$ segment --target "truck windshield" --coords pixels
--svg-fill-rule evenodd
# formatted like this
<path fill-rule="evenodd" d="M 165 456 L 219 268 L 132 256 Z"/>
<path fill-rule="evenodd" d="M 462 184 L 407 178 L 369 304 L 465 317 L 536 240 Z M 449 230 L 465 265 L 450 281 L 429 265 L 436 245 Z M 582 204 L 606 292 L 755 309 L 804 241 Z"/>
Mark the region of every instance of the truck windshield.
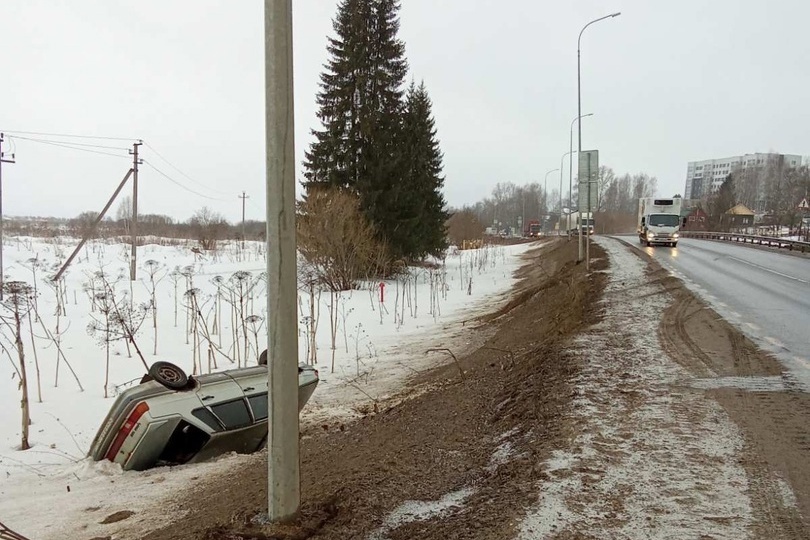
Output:
<path fill-rule="evenodd" d="M 648 226 L 660 226 L 675 227 L 679 225 L 680 219 L 678 215 L 672 214 L 651 214 L 649 217 L 649 221 Z"/>

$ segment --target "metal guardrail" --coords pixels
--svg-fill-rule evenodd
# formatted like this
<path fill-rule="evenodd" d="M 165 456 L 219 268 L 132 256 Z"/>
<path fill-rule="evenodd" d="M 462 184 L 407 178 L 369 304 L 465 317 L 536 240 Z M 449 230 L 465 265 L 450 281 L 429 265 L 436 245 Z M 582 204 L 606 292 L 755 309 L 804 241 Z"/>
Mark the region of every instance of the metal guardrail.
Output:
<path fill-rule="evenodd" d="M 739 242 L 786 249 L 803 253 L 810 253 L 810 242 L 792 240 L 776 237 L 763 236 L 724 232 L 683 231 L 679 235 L 684 238 L 695 238 Z"/>

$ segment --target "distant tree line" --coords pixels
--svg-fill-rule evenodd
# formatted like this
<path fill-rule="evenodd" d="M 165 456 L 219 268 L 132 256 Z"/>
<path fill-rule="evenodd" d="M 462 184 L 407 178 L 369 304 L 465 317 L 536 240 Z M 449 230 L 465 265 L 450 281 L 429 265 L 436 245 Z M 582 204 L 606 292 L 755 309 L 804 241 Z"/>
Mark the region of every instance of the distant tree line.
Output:
<path fill-rule="evenodd" d="M 554 231 L 561 214 L 561 208 L 576 209 L 578 198 L 578 182 L 575 176 L 570 199 L 567 180 L 563 184 L 562 198 L 559 189 L 559 180 L 554 184 L 558 187 L 546 186 L 536 182 L 517 185 L 511 182 L 497 183 L 493 189 L 492 195 L 472 205 L 453 211 L 452 214 L 471 213 L 483 227 L 492 227 L 503 229 L 507 226 L 514 231 L 523 228 L 528 221 L 537 220 L 543 224 L 546 231 Z M 657 190 L 657 178 L 645 173 L 617 175 L 609 166 L 601 166 L 597 179 L 598 196 L 595 211 L 598 232 L 622 232 L 634 226 L 639 198 L 654 196 Z M 545 187 L 549 192 L 546 197 Z"/>
<path fill-rule="evenodd" d="M 156 214 L 139 214 L 137 230 L 138 236 L 143 243 L 145 237 L 184 239 L 198 242 L 203 249 L 215 249 L 217 241 L 242 239 L 242 223 L 230 224 L 222 215 L 207 207 L 201 207 L 188 220 L 180 221 L 166 215 Z M 48 237 L 67 236 L 81 238 L 87 235 L 91 238 L 110 239 L 119 238 L 126 242 L 131 234 L 131 214 L 119 211 L 115 217 L 105 216 L 93 231 L 93 225 L 99 213 L 94 211 L 86 211 L 73 218 L 35 217 L 18 217 L 6 218 L 5 231 L 11 235 Z M 265 221 L 245 220 L 245 239 L 263 241 L 267 235 Z"/>

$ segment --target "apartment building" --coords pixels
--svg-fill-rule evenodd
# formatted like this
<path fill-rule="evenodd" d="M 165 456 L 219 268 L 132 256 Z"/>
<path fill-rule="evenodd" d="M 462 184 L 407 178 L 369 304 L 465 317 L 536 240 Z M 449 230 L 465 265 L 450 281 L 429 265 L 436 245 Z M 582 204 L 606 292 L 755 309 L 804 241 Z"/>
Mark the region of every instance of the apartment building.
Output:
<path fill-rule="evenodd" d="M 717 191 L 722 183 L 729 174 L 736 171 L 745 173 L 761 175 L 765 171 L 781 170 L 785 168 L 802 166 L 802 156 L 776 153 L 757 153 L 731 157 L 688 162 L 684 197 L 688 199 L 699 199 L 704 198 Z"/>

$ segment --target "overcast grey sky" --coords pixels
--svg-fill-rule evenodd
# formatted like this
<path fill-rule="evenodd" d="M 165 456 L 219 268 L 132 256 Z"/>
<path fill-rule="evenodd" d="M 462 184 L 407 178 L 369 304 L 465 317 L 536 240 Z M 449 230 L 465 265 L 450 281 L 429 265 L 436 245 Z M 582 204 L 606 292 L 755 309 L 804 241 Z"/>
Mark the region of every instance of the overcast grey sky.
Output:
<path fill-rule="evenodd" d="M 405 41 L 412 79 L 424 80 L 433 101 L 439 139 L 445 155 L 445 196 L 452 206 L 473 203 L 490 194 L 496 182 L 542 182 L 546 171 L 559 167 L 561 155 L 568 150 L 570 122 L 576 115 L 576 43 L 579 30 L 590 20 L 620 10 L 623 15 L 590 26 L 582 38 L 582 112 L 595 114 L 583 120 L 583 149 L 599 148 L 601 162 L 619 172 L 643 172 L 659 177 L 659 195 L 683 193 L 687 161 L 774 150 L 785 153 L 810 154 L 809 2 L 805 0 L 760 1 L 744 0 L 589 0 L 548 2 L 536 0 L 402 0 L 400 38 Z M 187 219 L 199 206 L 208 205 L 232 220 L 240 218 L 239 192 L 249 193 L 248 218 L 263 219 L 264 182 L 263 3 L 259 0 L 70 0 L 3 0 L 0 4 L 0 129 L 138 138 L 152 145 L 142 149 L 147 161 L 198 195 L 173 184 L 147 165 L 141 168 L 140 211 Z M 125 141 L 76 141 L 114 148 L 83 148 L 118 154 L 112 157 L 18 139 L 3 150 L 16 152 L 17 164 L 3 166 L 5 214 L 73 216 L 84 210 L 99 210 L 129 167 Z M 337 2 L 333 0 L 294 0 L 296 140 L 299 167 L 313 128 L 317 128 L 315 96 Z M 549 191 L 560 183 L 556 173 L 549 177 Z M 152 148 L 184 173 L 163 162 Z"/>

